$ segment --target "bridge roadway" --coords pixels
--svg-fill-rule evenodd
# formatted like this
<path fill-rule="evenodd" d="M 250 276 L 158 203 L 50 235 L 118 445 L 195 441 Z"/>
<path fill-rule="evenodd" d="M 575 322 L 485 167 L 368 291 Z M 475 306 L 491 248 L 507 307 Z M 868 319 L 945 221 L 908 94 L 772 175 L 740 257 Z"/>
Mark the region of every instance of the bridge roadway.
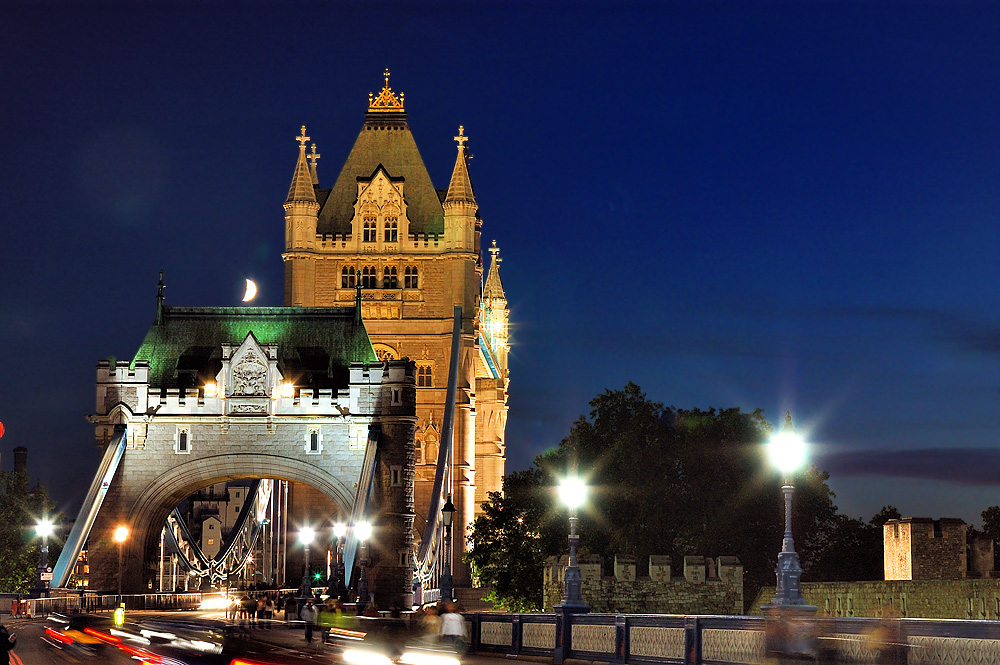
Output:
<path fill-rule="evenodd" d="M 259 662 L 304 665 L 342 662 L 331 648 L 322 649 L 317 639 L 310 645 L 305 640 L 303 627 L 287 627 L 282 621 L 272 621 L 272 629 L 258 628 L 249 629 L 248 650 L 240 656 L 248 662 L 255 662 L 254 654 L 259 654 Z M 4 614 L 2 621 L 11 633 L 17 635 L 17 646 L 10 654 L 13 665 L 50 665 L 58 663 L 84 663 L 97 661 L 83 659 L 69 652 L 59 652 L 41 640 L 46 627 L 57 625 L 45 618 L 23 619 L 13 619 Z M 225 620 L 224 613 L 200 611 L 149 612 L 130 612 L 127 619 L 139 621 L 145 619 L 186 620 Z M 511 660 L 500 656 L 471 654 L 461 657 L 462 665 L 503 665 Z M 136 661 L 123 652 L 112 652 L 100 656 L 101 665 L 135 665 Z M 551 663 L 551 658 L 522 657 L 517 660 Z M 110 624 L 110 618 L 107 614 L 95 615 Z"/>

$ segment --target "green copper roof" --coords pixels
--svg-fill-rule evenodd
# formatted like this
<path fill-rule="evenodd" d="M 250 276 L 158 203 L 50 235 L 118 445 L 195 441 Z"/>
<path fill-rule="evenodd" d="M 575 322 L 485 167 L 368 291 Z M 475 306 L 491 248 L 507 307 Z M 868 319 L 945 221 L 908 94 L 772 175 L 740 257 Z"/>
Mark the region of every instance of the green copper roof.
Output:
<path fill-rule="evenodd" d="M 150 364 L 150 386 L 158 388 L 191 387 L 212 379 L 222 367 L 222 344 L 240 345 L 252 331 L 259 344 L 278 344 L 278 366 L 285 378 L 303 386 L 328 387 L 346 386 L 347 366 L 354 362 L 378 362 L 365 327 L 355 324 L 355 308 L 247 307 L 218 307 L 212 308 L 164 307 L 162 322 L 151 327 L 132 361 L 133 368 L 136 362 L 144 361 Z"/>
<path fill-rule="evenodd" d="M 381 114 L 369 113 L 356 141 L 334 185 L 319 214 L 317 233 L 350 233 L 357 193 L 357 178 L 368 179 L 381 163 L 391 177 L 404 177 L 404 195 L 411 232 L 438 234 L 443 233 L 443 207 L 403 114 Z"/>

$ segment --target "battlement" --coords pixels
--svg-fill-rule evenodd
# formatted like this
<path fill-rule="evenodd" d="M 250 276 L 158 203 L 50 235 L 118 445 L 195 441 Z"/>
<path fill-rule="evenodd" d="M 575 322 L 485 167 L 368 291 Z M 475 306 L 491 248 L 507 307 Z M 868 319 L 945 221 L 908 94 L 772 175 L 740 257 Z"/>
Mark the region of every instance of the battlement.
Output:
<path fill-rule="evenodd" d="M 316 243 L 319 248 L 346 248 L 348 243 L 352 240 L 352 233 L 334 233 L 330 234 L 322 233 L 317 233 L 316 238 Z"/>
<path fill-rule="evenodd" d="M 581 555 L 578 560 L 582 581 L 583 600 L 596 612 L 607 613 L 708 613 L 739 614 L 743 613 L 743 567 L 737 557 L 721 556 L 716 559 L 698 556 L 684 556 L 683 575 L 677 578 L 672 575 L 671 557 L 663 555 L 650 555 L 649 560 L 649 576 L 636 577 L 636 557 L 616 555 L 614 559 L 613 575 L 603 576 L 603 559 L 597 555 Z M 562 600 L 568 556 L 549 557 L 543 571 L 543 587 L 545 611 L 549 611 Z"/>
<path fill-rule="evenodd" d="M 419 233 L 415 232 L 409 234 L 409 240 L 411 241 L 414 248 L 425 247 L 423 248 L 431 247 L 438 248 L 440 236 L 436 234 Z"/>
<path fill-rule="evenodd" d="M 887 521 L 884 526 L 884 567 L 886 580 L 960 579 L 967 576 L 966 523 L 957 518 L 944 518 L 937 520 L 920 516 Z"/>

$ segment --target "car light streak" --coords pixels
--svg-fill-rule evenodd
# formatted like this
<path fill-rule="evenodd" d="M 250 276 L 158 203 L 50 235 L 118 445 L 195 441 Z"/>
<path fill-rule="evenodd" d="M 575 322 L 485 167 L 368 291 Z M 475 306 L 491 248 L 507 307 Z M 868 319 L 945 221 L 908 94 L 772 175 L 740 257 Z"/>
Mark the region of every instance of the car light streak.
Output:
<path fill-rule="evenodd" d="M 392 661 L 385 656 L 377 653 L 352 649 L 348 649 L 343 652 L 343 660 L 354 665 L 392 665 Z"/>
<path fill-rule="evenodd" d="M 460 665 L 460 660 L 446 656 L 441 656 L 427 653 L 413 652 L 404 652 L 397 662 L 406 665 Z"/>

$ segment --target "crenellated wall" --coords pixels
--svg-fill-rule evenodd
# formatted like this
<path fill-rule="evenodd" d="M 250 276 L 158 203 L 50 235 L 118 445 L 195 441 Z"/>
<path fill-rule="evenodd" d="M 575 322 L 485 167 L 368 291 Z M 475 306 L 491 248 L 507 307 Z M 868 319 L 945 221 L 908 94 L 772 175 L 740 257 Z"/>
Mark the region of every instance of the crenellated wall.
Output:
<path fill-rule="evenodd" d="M 725 556 L 715 559 L 693 556 L 685 557 L 683 575 L 675 578 L 671 573 L 670 556 L 651 555 L 649 563 L 650 577 L 636 577 L 636 562 L 634 557 L 615 556 L 614 576 L 602 576 L 603 563 L 601 557 L 594 555 L 581 555 L 578 562 L 581 571 L 583 599 L 595 613 L 636 614 L 743 614 L 743 568 L 737 557 Z M 569 557 L 549 557 L 544 572 L 543 590 L 544 611 L 552 611 L 554 606 L 562 602 L 564 591 L 564 577 Z"/>

